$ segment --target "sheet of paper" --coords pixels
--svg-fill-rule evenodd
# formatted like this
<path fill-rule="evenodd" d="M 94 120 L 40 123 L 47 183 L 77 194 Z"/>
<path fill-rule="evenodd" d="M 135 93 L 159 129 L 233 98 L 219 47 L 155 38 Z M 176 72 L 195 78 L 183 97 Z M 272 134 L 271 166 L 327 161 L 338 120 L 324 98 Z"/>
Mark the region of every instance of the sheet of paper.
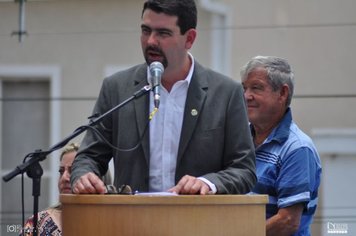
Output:
<path fill-rule="evenodd" d="M 133 195 L 138 195 L 153 196 L 178 196 L 178 194 L 170 192 L 137 192 Z"/>

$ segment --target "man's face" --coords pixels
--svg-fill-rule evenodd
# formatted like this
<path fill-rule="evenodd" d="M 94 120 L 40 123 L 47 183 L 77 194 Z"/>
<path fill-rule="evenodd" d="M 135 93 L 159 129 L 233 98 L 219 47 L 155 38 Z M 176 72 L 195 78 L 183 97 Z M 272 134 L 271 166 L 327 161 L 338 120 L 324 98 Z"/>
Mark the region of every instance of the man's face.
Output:
<path fill-rule="evenodd" d="M 157 13 L 149 9 L 146 9 L 142 17 L 141 30 L 141 45 L 145 59 L 148 65 L 155 61 L 158 61 L 162 63 L 166 69 L 169 68 L 179 67 L 184 60 L 187 50 L 191 47 L 194 40 L 190 36 L 192 29 L 187 31 L 184 35 L 181 35 L 180 30 L 177 24 L 177 16 L 171 16 L 161 13 Z"/>
<path fill-rule="evenodd" d="M 272 86 L 268 83 L 267 72 L 265 68 L 260 67 L 255 69 L 249 73 L 247 79 L 242 83 L 244 88 L 244 94 L 247 104 L 248 113 L 249 121 L 255 126 L 273 124 L 280 115 L 285 109 L 285 101 L 286 97 L 282 95 L 280 90 L 276 91 L 273 91 Z"/>

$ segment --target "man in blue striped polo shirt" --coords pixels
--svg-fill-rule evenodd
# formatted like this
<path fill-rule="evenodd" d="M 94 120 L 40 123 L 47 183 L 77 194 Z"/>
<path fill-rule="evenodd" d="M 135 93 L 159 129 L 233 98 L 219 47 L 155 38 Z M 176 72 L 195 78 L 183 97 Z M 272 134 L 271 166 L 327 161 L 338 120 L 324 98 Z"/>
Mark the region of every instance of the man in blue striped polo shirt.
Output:
<path fill-rule="evenodd" d="M 248 62 L 241 71 L 241 79 L 244 87 L 250 125 L 256 149 L 256 172 L 259 180 L 250 194 L 269 194 L 269 203 L 266 208 L 266 235 L 310 235 L 310 225 L 317 206 L 318 190 L 320 184 L 321 168 L 320 159 L 312 140 L 293 122 L 290 106 L 293 94 L 294 84 L 294 76 L 289 64 L 285 59 L 269 56 L 257 56 Z"/>

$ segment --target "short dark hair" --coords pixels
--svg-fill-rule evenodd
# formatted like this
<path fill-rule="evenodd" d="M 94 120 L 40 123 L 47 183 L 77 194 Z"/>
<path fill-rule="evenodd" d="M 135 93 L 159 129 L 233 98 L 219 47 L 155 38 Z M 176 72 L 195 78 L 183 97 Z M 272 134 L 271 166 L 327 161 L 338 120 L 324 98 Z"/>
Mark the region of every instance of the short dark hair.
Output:
<path fill-rule="evenodd" d="M 197 23 L 197 10 L 196 5 L 194 0 L 147 0 L 144 4 L 141 16 L 142 17 L 146 9 L 149 9 L 157 13 L 163 13 L 172 16 L 178 16 L 177 24 L 180 29 L 180 34 L 185 34 L 188 30 L 193 28 L 196 29 Z"/>

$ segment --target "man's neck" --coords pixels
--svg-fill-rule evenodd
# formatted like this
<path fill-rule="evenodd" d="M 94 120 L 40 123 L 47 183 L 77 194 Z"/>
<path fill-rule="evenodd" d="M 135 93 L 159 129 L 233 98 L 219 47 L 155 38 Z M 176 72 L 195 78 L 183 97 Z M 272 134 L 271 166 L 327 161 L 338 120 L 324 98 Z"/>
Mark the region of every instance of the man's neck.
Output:
<path fill-rule="evenodd" d="M 177 66 L 178 69 L 173 68 L 173 70 L 166 70 L 163 77 L 161 82 L 163 87 L 169 92 L 170 92 L 175 83 L 181 80 L 185 80 L 188 75 L 192 64 L 191 57 L 188 55 L 186 60 L 185 60 L 181 66 Z"/>

